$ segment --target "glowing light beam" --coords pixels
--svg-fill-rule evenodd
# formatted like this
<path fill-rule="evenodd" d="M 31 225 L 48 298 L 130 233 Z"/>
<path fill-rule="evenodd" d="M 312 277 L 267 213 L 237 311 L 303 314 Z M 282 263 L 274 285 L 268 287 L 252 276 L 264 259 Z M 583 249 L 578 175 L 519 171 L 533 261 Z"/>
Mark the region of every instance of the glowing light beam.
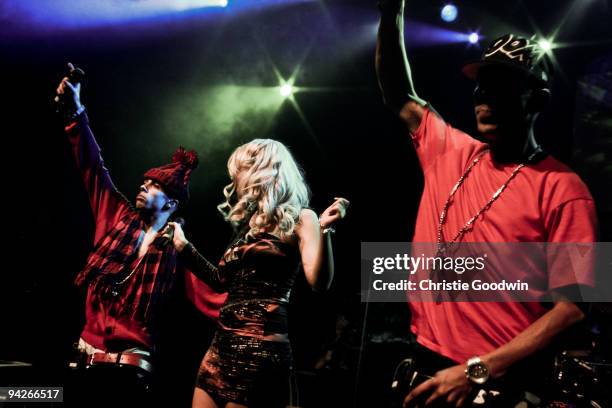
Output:
<path fill-rule="evenodd" d="M 419 47 L 425 47 L 452 44 L 455 43 L 467 42 L 469 34 L 462 32 L 455 31 L 416 21 L 412 21 L 408 26 L 407 24 L 405 35 L 407 40 L 412 46 Z"/>
<path fill-rule="evenodd" d="M 162 21 L 179 13 L 185 16 L 192 16 L 206 10 L 204 14 L 228 8 L 228 0 L 163 0 L 129 1 L 105 0 L 89 0 L 85 2 L 76 2 L 72 0 L 2 0 L 7 3 L 7 7 L 19 17 L 19 26 L 37 26 L 71 28 L 93 27 L 138 22 Z"/>

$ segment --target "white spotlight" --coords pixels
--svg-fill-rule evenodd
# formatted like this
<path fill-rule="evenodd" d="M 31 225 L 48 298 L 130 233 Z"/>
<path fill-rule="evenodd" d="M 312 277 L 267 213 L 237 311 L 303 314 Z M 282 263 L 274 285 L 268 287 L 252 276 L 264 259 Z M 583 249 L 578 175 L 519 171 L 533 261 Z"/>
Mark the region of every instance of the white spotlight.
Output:
<path fill-rule="evenodd" d="M 538 45 L 543 52 L 547 53 L 551 51 L 553 47 L 553 46 L 552 42 L 546 39 L 541 39 L 538 41 Z"/>
<path fill-rule="evenodd" d="M 279 87 L 279 91 L 281 95 L 282 96 L 286 98 L 292 95 L 294 91 L 293 86 L 289 84 L 284 84 Z"/>

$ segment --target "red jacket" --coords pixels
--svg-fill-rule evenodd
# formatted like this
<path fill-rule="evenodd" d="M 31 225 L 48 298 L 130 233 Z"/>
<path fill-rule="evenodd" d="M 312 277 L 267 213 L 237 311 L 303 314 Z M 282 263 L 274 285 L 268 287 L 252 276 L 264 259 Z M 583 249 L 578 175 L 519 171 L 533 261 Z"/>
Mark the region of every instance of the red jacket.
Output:
<path fill-rule="evenodd" d="M 217 319 L 220 307 L 224 302 L 226 295 L 216 293 L 192 274 L 181 262 L 172 246 L 151 245 L 143 258 L 137 259 L 139 236 L 143 225 L 138 212 L 124 196 L 116 189 L 104 164 L 99 147 L 90 129 L 87 115 L 83 113 L 65 129 L 88 195 L 95 222 L 94 250 L 90 255 L 86 268 L 77 276 L 76 284 L 87 284 L 86 323 L 80 337 L 93 346 L 100 349 L 116 351 L 137 347 L 153 350 L 157 331 L 157 318 L 166 298 L 178 278 L 185 279 L 186 294 L 196 307 L 209 318 Z M 125 281 L 119 285 L 109 285 L 109 278 L 116 283 Z M 125 264 L 119 269 L 116 264 L 118 259 Z"/>

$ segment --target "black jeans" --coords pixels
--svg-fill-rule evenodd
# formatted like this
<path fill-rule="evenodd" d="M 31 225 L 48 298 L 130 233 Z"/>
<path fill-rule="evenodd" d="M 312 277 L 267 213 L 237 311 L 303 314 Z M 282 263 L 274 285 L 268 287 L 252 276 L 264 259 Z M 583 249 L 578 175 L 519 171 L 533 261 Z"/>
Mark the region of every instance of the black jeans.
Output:
<path fill-rule="evenodd" d="M 66 407 L 96 407 L 147 406 L 151 403 L 153 396 L 152 383 L 153 379 L 151 374 L 139 368 L 130 366 L 120 366 L 112 364 L 101 364 L 93 366 L 73 369 L 68 372 L 66 384 L 64 391 L 64 399 Z"/>
<path fill-rule="evenodd" d="M 482 405 L 470 404 L 474 399 L 480 389 L 472 386 L 472 392 L 468 397 L 464 406 L 483 407 L 515 407 L 519 402 L 524 401 L 525 391 L 529 390 L 539 396 L 544 396 L 542 390 L 546 381 L 542 374 L 542 370 L 546 368 L 540 364 L 534 365 L 524 361 L 512 369 L 501 379 L 488 379 L 485 389 L 491 389 L 501 392 L 496 397 L 489 396 L 486 403 Z M 423 376 L 432 377 L 439 371 L 460 364 L 417 343 L 413 352 L 414 366 L 416 371 Z M 427 407 L 440 408 L 455 407 L 446 403 L 444 396 L 437 401 Z M 426 393 L 414 406 L 419 407 L 423 406 L 430 393 Z"/>

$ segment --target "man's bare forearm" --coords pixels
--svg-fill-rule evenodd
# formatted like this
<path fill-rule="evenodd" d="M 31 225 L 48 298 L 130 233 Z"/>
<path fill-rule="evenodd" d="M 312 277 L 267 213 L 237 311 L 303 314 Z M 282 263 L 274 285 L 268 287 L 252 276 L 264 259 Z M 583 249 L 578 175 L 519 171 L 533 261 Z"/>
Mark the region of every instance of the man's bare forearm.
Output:
<path fill-rule="evenodd" d="M 389 0 L 381 2 L 381 18 L 378 33 L 376 52 L 376 70 L 380 87 L 386 104 L 398 112 L 409 99 L 425 104 L 417 95 L 414 86 L 404 44 L 404 0 Z"/>
<path fill-rule="evenodd" d="M 513 364 L 523 359 L 544 348 L 552 342 L 555 337 L 572 325 L 583 319 L 584 315 L 578 306 L 570 302 L 557 302 L 555 306 L 528 327 L 511 341 L 495 350 L 481 357 L 483 361 L 489 368 L 494 377 L 501 375 Z"/>

